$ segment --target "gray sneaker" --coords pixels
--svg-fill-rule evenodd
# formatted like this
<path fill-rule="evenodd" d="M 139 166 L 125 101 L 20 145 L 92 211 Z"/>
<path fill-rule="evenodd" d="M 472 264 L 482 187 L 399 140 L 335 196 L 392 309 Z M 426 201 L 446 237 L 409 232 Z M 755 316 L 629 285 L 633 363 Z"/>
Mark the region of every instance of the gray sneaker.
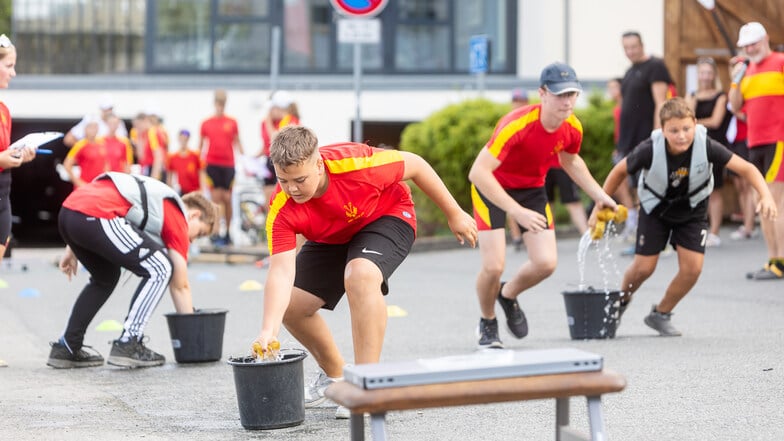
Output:
<path fill-rule="evenodd" d="M 159 366 L 165 364 L 165 357 L 162 355 L 146 347 L 145 342 L 146 338 L 142 336 L 137 337 L 131 337 L 126 342 L 119 339 L 113 341 L 109 357 L 107 363 L 115 366 L 131 368 L 138 368 Z"/>
<path fill-rule="evenodd" d="M 653 305 L 652 309 L 649 315 L 644 318 L 644 323 L 651 328 L 659 332 L 660 336 L 682 336 L 681 332 L 676 329 L 671 323 L 671 319 L 672 313 L 661 313 L 656 310 L 656 305 Z"/>
<path fill-rule="evenodd" d="M 101 366 L 104 362 L 104 358 L 91 347 L 85 345 L 73 354 L 62 341 L 50 342 L 51 349 L 46 365 L 59 369 L 79 368 Z M 88 352 L 84 348 L 90 349 L 92 353 Z M 0 367 L 2 364 L 2 360 L 0 360 Z"/>
<path fill-rule="evenodd" d="M 478 349 L 486 349 L 490 348 L 495 349 L 501 349 L 504 347 L 502 342 L 499 337 L 497 319 L 487 320 L 489 319 L 480 318 L 477 333 L 479 338 L 478 343 Z"/>
<path fill-rule="evenodd" d="M 325 396 L 325 391 L 328 386 L 334 382 L 334 381 L 327 376 L 324 371 L 320 371 L 313 383 L 305 386 L 304 401 L 304 408 L 315 408 L 326 402 L 330 403 L 334 406 L 335 404 Z"/>

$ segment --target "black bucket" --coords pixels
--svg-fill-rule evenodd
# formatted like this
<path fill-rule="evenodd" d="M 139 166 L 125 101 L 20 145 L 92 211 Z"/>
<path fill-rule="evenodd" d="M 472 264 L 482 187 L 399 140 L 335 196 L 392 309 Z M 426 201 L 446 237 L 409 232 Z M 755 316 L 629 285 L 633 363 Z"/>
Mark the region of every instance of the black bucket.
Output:
<path fill-rule="evenodd" d="M 621 295 L 621 291 L 599 291 L 589 287 L 587 290 L 562 292 L 564 299 L 570 333 L 572 340 L 589 339 L 601 339 L 614 338 L 619 318 L 618 313 Z"/>
<path fill-rule="evenodd" d="M 301 424 L 305 418 L 304 397 L 304 384 L 303 361 L 307 355 L 305 351 L 297 349 L 281 349 L 282 360 L 276 361 L 257 362 L 251 357 L 230 357 L 228 362 L 233 368 L 234 378 L 241 423 L 244 428 L 249 430 L 285 428 Z"/>
<path fill-rule="evenodd" d="M 179 363 L 205 362 L 221 360 L 222 355 L 223 337 L 227 310 L 221 309 L 204 309 L 191 314 L 170 313 L 165 315 L 167 320 L 175 359 Z"/>

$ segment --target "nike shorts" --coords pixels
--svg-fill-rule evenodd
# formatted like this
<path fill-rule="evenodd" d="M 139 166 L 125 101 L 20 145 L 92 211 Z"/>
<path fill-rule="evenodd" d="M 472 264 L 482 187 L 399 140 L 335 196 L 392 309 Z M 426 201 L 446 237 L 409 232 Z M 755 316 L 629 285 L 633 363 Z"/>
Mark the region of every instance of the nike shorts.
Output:
<path fill-rule="evenodd" d="M 308 241 L 303 246 L 297 255 L 295 280 L 294 285 L 324 300 L 323 309 L 333 310 L 345 293 L 344 274 L 347 263 L 353 259 L 362 258 L 370 260 L 381 270 L 383 277 L 381 288 L 383 295 L 389 294 L 388 279 L 409 253 L 415 238 L 415 232 L 409 224 L 400 219 L 390 216 L 384 216 L 364 227 L 347 244 L 326 244 Z"/>

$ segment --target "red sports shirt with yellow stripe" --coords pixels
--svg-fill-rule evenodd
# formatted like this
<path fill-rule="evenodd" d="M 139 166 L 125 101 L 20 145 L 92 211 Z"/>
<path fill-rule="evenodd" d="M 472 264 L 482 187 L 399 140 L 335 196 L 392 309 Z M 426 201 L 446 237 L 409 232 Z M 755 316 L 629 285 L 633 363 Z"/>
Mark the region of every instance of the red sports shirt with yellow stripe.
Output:
<path fill-rule="evenodd" d="M 502 117 L 498 123 L 491 138 L 485 146 L 494 157 L 502 162 L 492 173 L 504 189 L 538 188 L 544 186 L 547 171 L 553 166 L 558 166 L 558 152 L 563 151 L 574 154 L 579 153 L 583 134 L 582 125 L 573 113 L 553 133 L 546 131 L 540 120 L 541 103 L 516 109 Z"/>
<path fill-rule="evenodd" d="M 747 115 L 748 133 L 747 141 L 749 148 L 765 145 L 775 144 L 784 140 L 784 53 L 773 52 L 759 63 L 750 64 L 745 75 L 740 84 L 740 90 L 744 99 L 744 107 Z"/>
<path fill-rule="evenodd" d="M 310 241 L 328 244 L 345 244 L 364 227 L 383 216 L 397 217 L 410 225 L 416 232 L 416 219 L 410 189 L 402 180 L 405 169 L 404 159 L 399 151 L 380 149 L 357 143 L 342 143 L 320 147 L 319 152 L 324 162 L 328 182 L 326 192 L 318 198 L 313 198 L 302 204 L 297 203 L 284 192 L 278 184 L 270 201 L 270 208 L 266 226 L 270 255 L 292 250 L 296 247 L 296 234 L 301 234 Z"/>
<path fill-rule="evenodd" d="M 0 152 L 8 149 L 11 143 L 10 140 L 12 121 L 9 110 L 6 105 L 2 102 L 0 102 Z M 1 167 L 0 171 L 4 171 Z"/>

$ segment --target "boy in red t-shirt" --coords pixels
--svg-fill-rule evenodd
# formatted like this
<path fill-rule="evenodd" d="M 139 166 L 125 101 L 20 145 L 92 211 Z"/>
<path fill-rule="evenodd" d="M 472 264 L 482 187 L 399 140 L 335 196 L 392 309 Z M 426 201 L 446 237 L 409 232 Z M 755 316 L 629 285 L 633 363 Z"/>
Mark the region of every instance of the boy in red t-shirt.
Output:
<path fill-rule="evenodd" d="M 562 63 L 554 63 L 545 67 L 541 73 L 539 93 L 542 103 L 513 110 L 500 119 L 491 138 L 478 155 L 469 173 L 475 217 L 478 223 L 482 261 L 476 284 L 480 308 L 479 335 L 478 347 L 483 348 L 502 348 L 495 311 L 496 300 L 500 303 L 505 313 L 510 332 L 517 338 L 524 338 L 528 332 L 527 320 L 517 301 L 519 294 L 544 280 L 554 272 L 557 262 L 557 249 L 553 218 L 545 188 L 545 177 L 551 166 L 559 163 L 563 169 L 596 203 L 598 208 L 607 207 L 616 208 L 616 204 L 593 178 L 583 160 L 578 156 L 582 140 L 582 125 L 572 112 L 581 88 L 574 69 Z M 520 225 L 529 258 L 508 282 L 500 282 L 504 269 L 506 241 L 504 225 L 507 214 Z"/>
<path fill-rule="evenodd" d="M 70 278 L 76 274 L 79 261 L 89 271 L 90 277 L 73 306 L 63 335 L 52 344 L 47 365 L 57 368 L 77 368 L 103 365 L 103 356 L 83 350 L 84 335 L 90 323 L 116 287 L 123 268 L 141 278 L 133 297 L 121 336 L 113 342 L 107 363 L 124 367 L 141 367 L 158 366 L 165 362 L 164 357 L 146 347 L 143 341 L 144 328 L 168 285 L 177 313 L 186 314 L 194 312 L 187 274 L 187 254 L 190 240 L 210 234 L 216 218 L 216 208 L 200 193 L 192 193 L 180 198 L 169 186 L 149 177 L 109 172 L 74 190 L 63 203 L 58 220 L 59 231 L 67 246 L 58 267 Z"/>
<path fill-rule="evenodd" d="M 317 311 L 322 308 L 332 310 L 345 294 L 348 299 L 353 332 L 354 360 L 357 364 L 378 362 L 384 338 L 387 313 L 383 296 L 388 292 L 387 280 L 409 252 L 415 237 L 416 220 L 409 187 L 402 181 L 410 179 L 437 204 L 447 217 L 449 226 L 460 242 L 475 246 L 477 233 L 475 220 L 462 210 L 433 169 L 420 157 L 412 153 L 374 148 L 358 143 L 345 143 L 318 148 L 316 137 L 311 130 L 300 126 L 290 126 L 281 130 L 273 142 L 270 153 L 279 182 L 271 200 L 266 229 L 270 254 L 270 265 L 265 287 L 263 319 L 261 331 L 255 342 L 265 348 L 277 338 L 281 323 L 312 354 L 323 371 L 305 398 L 307 408 L 325 401 L 323 390 L 327 384 L 341 379 L 345 362 L 324 320 Z M 296 234 L 301 234 L 308 240 L 296 253 Z M 347 417 L 347 412 L 339 410 L 336 417 Z"/>
<path fill-rule="evenodd" d="M 190 132 L 184 129 L 179 132 L 178 138 L 180 146 L 178 151 L 170 155 L 167 163 L 168 179 L 168 184 L 173 187 L 174 177 L 176 176 L 180 194 L 185 194 L 195 191 L 199 191 L 201 187 L 200 181 L 201 173 L 201 160 L 198 152 L 189 149 L 188 143 L 190 138 Z"/>
<path fill-rule="evenodd" d="M 231 245 L 230 231 L 232 216 L 232 188 L 235 175 L 235 149 L 241 156 L 244 151 L 240 142 L 237 121 L 224 113 L 227 99 L 226 91 L 220 89 L 215 91 L 214 102 L 215 114 L 203 122 L 200 129 L 200 137 L 198 145 L 205 162 L 205 170 L 210 188 L 210 196 L 213 202 L 222 207 L 226 230 L 224 237 L 214 237 L 213 241 L 215 245 Z"/>
<path fill-rule="evenodd" d="M 97 138 L 98 128 L 97 118 L 88 122 L 85 127 L 85 137 L 74 144 L 66 156 L 63 166 L 75 188 L 90 182 L 97 176 L 109 170 L 109 160 L 106 145 L 102 138 Z M 80 166 L 80 172 L 78 177 L 72 168 L 76 165 Z"/>

